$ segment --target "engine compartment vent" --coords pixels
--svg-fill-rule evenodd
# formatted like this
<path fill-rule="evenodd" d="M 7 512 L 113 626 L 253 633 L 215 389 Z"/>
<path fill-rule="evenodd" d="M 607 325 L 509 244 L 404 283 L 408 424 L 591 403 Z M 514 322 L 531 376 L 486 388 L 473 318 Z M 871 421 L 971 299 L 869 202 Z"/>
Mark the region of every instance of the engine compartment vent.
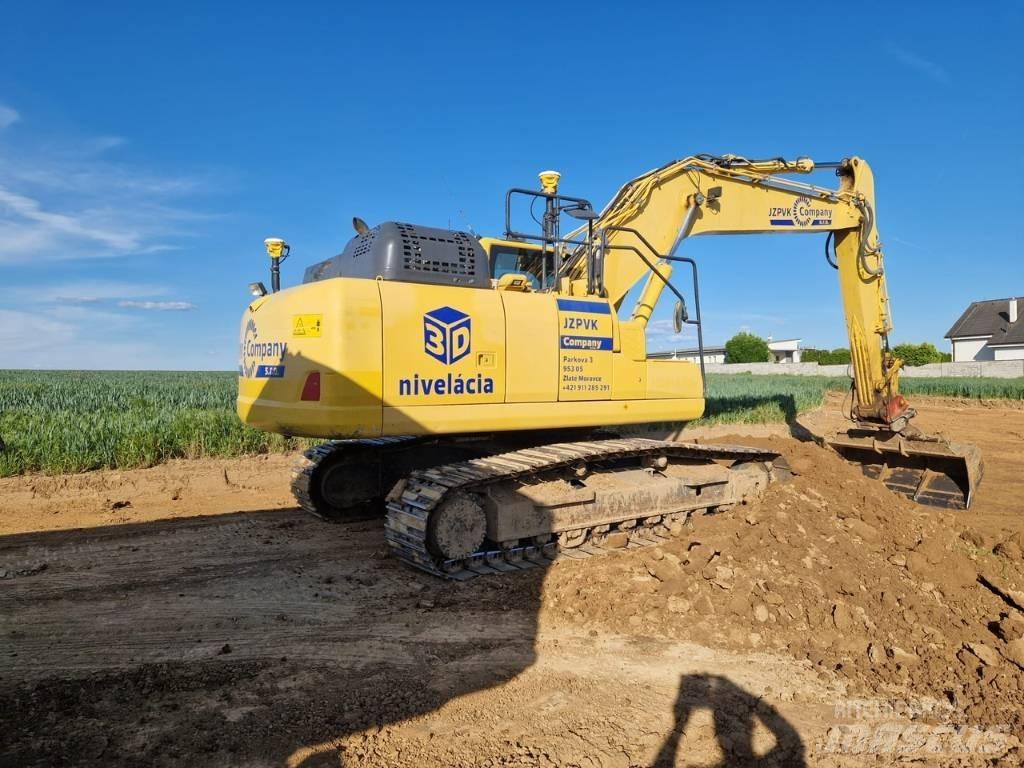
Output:
<path fill-rule="evenodd" d="M 411 225 L 398 223 L 398 229 L 402 237 L 403 266 L 410 270 L 470 276 L 474 274 L 476 265 L 476 255 L 470 237 L 464 233 L 455 231 L 447 232 L 447 236 L 427 235 Z"/>
<path fill-rule="evenodd" d="M 476 238 L 466 232 L 426 227 L 402 222 L 384 222 L 366 233 L 352 238 L 341 254 L 307 268 L 304 278 L 306 283 L 338 277 L 355 277 L 483 288 L 490 288 L 489 266 L 486 255 Z"/>

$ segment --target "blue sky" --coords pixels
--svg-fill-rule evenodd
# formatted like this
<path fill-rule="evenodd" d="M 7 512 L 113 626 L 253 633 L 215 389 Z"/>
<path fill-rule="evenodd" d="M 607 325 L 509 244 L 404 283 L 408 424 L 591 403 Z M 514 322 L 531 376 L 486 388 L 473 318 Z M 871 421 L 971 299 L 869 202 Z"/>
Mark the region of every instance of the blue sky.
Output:
<path fill-rule="evenodd" d="M 631 4 L 627 13 L 602 4 L 80 3 L 37 2 L 6 5 L 0 27 L 0 340 L 4 367 L 234 369 L 239 317 L 247 302 L 246 283 L 267 277 L 262 238 L 272 234 L 288 238 L 294 256 L 284 265 L 286 285 L 301 279 L 302 267 L 342 249 L 354 214 L 374 223 L 389 218 L 498 234 L 505 188 L 534 185 L 537 171 L 551 167 L 563 172 L 562 190 L 603 204 L 625 180 L 672 159 L 699 152 L 834 159 L 857 153 L 874 166 L 897 341 L 942 341 L 943 335 L 970 300 L 1024 294 L 1022 156 L 1024 4 L 1000 3 L 716 4 Z M 691 239 L 684 252 L 700 260 L 707 342 L 720 342 L 742 329 L 827 347 L 846 345 L 835 273 L 825 266 L 819 237 L 760 237 Z M 691 343 L 667 333 L 668 301 L 658 308 L 652 349 Z"/>

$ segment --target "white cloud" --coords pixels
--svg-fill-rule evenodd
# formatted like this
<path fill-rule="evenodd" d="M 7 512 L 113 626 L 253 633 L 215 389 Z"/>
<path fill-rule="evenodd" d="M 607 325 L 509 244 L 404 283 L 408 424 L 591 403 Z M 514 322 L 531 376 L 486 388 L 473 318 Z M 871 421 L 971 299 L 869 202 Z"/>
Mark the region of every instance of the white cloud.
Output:
<path fill-rule="evenodd" d="M 200 195 L 210 186 L 207 178 L 162 174 L 117 160 L 111 152 L 126 142 L 119 136 L 104 136 L 47 143 L 36 147 L 31 137 L 15 143 L 13 135 L 0 141 L 0 264 L 120 257 L 157 253 L 176 249 L 180 240 L 193 234 L 197 225 L 216 217 L 180 203 L 183 197 Z M 5 119 L 4 107 L 0 106 L 0 129 Z M 14 111 L 6 120 L 19 119 Z"/>
<path fill-rule="evenodd" d="M 199 350 L 174 350 L 146 341 L 137 328 L 138 322 L 129 316 L 97 311 L 84 307 L 59 307 L 47 312 L 0 309 L 0 344 L 6 352 L 5 362 L 8 367 L 31 369 L 96 369 L 100 370 L 169 369 L 193 370 L 210 368 L 210 357 Z M 114 327 L 118 330 L 115 338 L 106 338 L 102 335 Z M 228 359 L 230 354 L 226 349 L 223 358 Z"/>
<path fill-rule="evenodd" d="M 127 282 L 112 280 L 85 279 L 76 281 L 45 285 L 26 286 L 15 289 L 13 294 L 22 300 L 36 302 L 76 303 L 89 304 L 112 300 L 157 297 L 168 294 L 167 287 L 159 285 Z"/>
<path fill-rule="evenodd" d="M 697 347 L 696 331 L 695 326 L 685 324 L 679 334 L 675 333 L 673 321 L 669 319 L 654 319 L 649 322 L 646 331 L 648 352 L 662 351 Z"/>
<path fill-rule="evenodd" d="M 140 234 L 128 228 L 120 229 L 103 227 L 97 220 L 96 212 L 86 211 L 78 215 L 72 215 L 44 210 L 40 202 L 29 197 L 12 192 L 0 185 L 0 211 L 6 210 L 15 220 L 20 219 L 23 227 L 49 235 L 53 239 L 59 239 L 63 236 L 97 243 L 107 246 L 116 251 L 128 251 L 140 248 Z"/>
<path fill-rule="evenodd" d="M 132 326 L 137 321 L 130 315 L 111 311 L 101 305 L 77 303 L 79 304 L 64 304 L 52 306 L 42 310 L 46 316 L 52 319 L 73 323 L 80 327 L 85 333 L 106 332 L 112 329 Z"/>
<path fill-rule="evenodd" d="M 116 137 L 103 137 L 98 139 L 78 142 L 69 148 L 50 151 L 42 158 L 16 160 L 0 155 L 0 166 L 5 170 L 5 176 L 21 184 L 39 189 L 90 196 L 100 199 L 131 194 L 145 196 L 135 202 L 153 204 L 154 198 L 171 197 L 200 193 L 211 183 L 203 177 L 172 177 L 159 175 L 134 166 L 125 165 L 101 156 L 107 151 L 125 143 Z M 174 214 L 197 218 L 197 213 L 171 209 Z"/>
<path fill-rule="evenodd" d="M 939 63 L 928 59 L 890 41 L 886 46 L 888 53 L 907 67 L 941 84 L 947 84 L 950 80 L 948 73 Z"/>
<path fill-rule="evenodd" d="M 34 352 L 45 346 L 47 339 L 62 338 L 69 338 L 75 333 L 75 326 L 66 322 L 55 320 L 39 313 L 0 309 L 0 345 L 4 348 L 7 359 L 11 360 L 11 353 Z"/>
<path fill-rule="evenodd" d="M 8 263 L 31 267 L 36 282 L 6 282 L 0 292 L 0 344 L 9 353 L 5 360 L 8 367 L 94 369 L 209 368 L 211 359 L 188 340 L 188 334 L 174 332 L 186 319 L 179 314 L 195 308 L 170 282 L 122 279 L 122 272 L 112 265 L 105 274 L 103 265 L 90 265 L 88 271 L 53 267 L 55 261 L 136 257 L 179 249 L 186 238 L 201 233 L 201 226 L 215 217 L 201 211 L 199 197 L 212 187 L 204 177 L 160 172 L 120 160 L 125 138 L 113 135 L 52 137 L 42 125 L 39 131 L 0 131 L 0 270 Z M 0 130 L 20 119 L 20 115 L 0 104 Z M 228 360 L 233 345 L 225 345 Z"/>
<path fill-rule="evenodd" d="M 118 306 L 125 308 L 161 311 L 188 311 L 196 308 L 196 306 L 190 302 L 184 301 L 141 301 L 128 300 L 118 302 Z"/>
<path fill-rule="evenodd" d="M 124 145 L 127 141 L 123 137 L 115 136 L 101 136 L 90 139 L 85 142 L 85 147 L 99 153 Z"/>
<path fill-rule="evenodd" d="M 21 120 L 20 114 L 14 109 L 0 103 L 0 130 L 2 130 Z"/>

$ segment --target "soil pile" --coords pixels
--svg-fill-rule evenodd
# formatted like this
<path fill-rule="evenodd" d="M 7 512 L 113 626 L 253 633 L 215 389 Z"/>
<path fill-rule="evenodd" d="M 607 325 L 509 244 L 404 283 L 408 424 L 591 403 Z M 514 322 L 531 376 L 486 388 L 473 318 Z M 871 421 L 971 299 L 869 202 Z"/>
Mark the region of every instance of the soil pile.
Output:
<path fill-rule="evenodd" d="M 781 439 L 756 440 L 737 438 L 727 442 L 756 443 L 784 453 L 799 476 L 789 483 L 772 485 L 761 503 L 711 515 L 695 516 L 661 547 L 606 558 L 598 568 L 554 568 L 545 585 L 544 612 L 586 627 L 673 638 L 717 647 L 783 651 L 817 666 L 822 676 L 843 678 L 853 695 L 933 702 L 931 718 L 1024 733 L 1024 559 L 1021 533 L 982 534 L 970 527 L 971 513 L 926 509 L 897 496 L 824 448 Z"/>

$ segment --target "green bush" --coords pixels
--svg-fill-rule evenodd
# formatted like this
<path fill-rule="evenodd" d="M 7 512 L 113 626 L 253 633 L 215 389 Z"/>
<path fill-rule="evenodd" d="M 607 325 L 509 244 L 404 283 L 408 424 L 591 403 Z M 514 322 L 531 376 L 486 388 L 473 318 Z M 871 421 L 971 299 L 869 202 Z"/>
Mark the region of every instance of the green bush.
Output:
<path fill-rule="evenodd" d="M 831 350 L 808 348 L 801 351 L 801 358 L 802 362 L 815 362 L 821 365 L 826 365 L 849 364 L 850 360 L 850 351 L 846 348 L 838 348 Z"/>
<path fill-rule="evenodd" d="M 895 355 L 903 360 L 905 365 L 914 367 L 944 361 L 944 354 L 937 349 L 933 344 L 925 342 L 920 344 L 913 344 L 905 343 L 894 346 L 892 350 Z"/>
<path fill-rule="evenodd" d="M 767 362 L 772 358 L 767 342 L 763 339 L 753 334 L 745 332 L 740 332 L 727 341 L 725 345 L 727 363 L 744 363 Z"/>

